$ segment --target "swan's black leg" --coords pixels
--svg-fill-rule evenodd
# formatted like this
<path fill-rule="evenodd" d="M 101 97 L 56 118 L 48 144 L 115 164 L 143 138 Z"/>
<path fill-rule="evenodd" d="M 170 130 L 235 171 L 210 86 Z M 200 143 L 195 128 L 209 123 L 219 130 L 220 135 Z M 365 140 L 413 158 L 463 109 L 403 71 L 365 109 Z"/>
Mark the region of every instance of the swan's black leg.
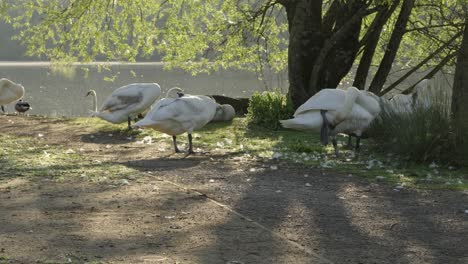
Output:
<path fill-rule="evenodd" d="M 360 142 L 361 136 L 356 136 L 356 143 L 355 150 L 358 151 L 360 150 Z"/>
<path fill-rule="evenodd" d="M 194 154 L 195 152 L 193 150 L 192 140 L 192 136 L 189 132 L 188 136 L 189 142 L 189 148 L 188 153 L 190 154 Z"/>
<path fill-rule="evenodd" d="M 348 139 L 347 148 L 351 149 L 352 147 L 352 137 L 349 133 L 348 135 Z"/>
<path fill-rule="evenodd" d="M 325 113 L 328 111 L 324 110 L 320 110 L 321 115 L 323 119 L 323 122 L 320 133 L 320 138 L 323 145 L 327 145 L 328 143 L 328 136 L 329 124 L 327 119 L 325 115 Z"/>
<path fill-rule="evenodd" d="M 174 135 L 172 136 L 173 140 L 174 148 L 176 153 L 180 153 L 181 151 L 178 149 L 176 141 L 176 136 Z"/>
<path fill-rule="evenodd" d="M 334 150 L 336 157 L 339 157 L 339 153 L 338 149 L 336 136 L 333 136 L 332 141 L 334 149 Z"/>
<path fill-rule="evenodd" d="M 132 117 L 128 116 L 128 130 L 132 130 L 131 123 L 131 118 Z"/>
<path fill-rule="evenodd" d="M 4 114 L 5 112 L 5 110 L 3 105 L 1 105 L 1 109 Z"/>

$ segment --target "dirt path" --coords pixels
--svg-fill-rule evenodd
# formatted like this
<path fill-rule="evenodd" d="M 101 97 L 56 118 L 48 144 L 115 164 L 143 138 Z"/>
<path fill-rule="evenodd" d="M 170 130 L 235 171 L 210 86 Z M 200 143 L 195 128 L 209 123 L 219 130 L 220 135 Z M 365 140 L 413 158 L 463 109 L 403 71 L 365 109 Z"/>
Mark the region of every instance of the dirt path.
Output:
<path fill-rule="evenodd" d="M 125 185 L 91 183 L 79 180 L 53 181 L 46 177 L 40 179 L 20 178 L 0 179 L 0 258 L 1 263 L 82 263 L 94 261 L 98 263 L 391 263 L 468 263 L 468 216 L 464 212 L 468 207 L 468 193 L 457 191 L 420 191 L 410 190 L 394 191 L 392 186 L 371 184 L 357 177 L 310 169 L 282 162 L 256 160 L 228 154 L 201 154 L 194 156 L 173 155 L 169 146 L 143 146 L 123 138 L 90 132 L 90 128 L 66 125 L 61 122 L 47 119 L 0 116 L 0 133 L 31 136 L 41 133 L 49 144 L 59 145 L 65 148 L 81 148 L 89 155 L 140 171 Z"/>

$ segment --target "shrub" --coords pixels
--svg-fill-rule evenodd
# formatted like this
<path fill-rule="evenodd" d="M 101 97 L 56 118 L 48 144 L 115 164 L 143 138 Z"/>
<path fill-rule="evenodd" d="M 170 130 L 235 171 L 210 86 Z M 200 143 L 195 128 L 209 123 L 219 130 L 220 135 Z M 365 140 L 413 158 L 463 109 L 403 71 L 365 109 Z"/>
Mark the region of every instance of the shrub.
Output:
<path fill-rule="evenodd" d="M 369 132 L 378 144 L 376 146 L 383 151 L 395 153 L 407 158 L 412 161 L 421 162 L 443 161 L 448 163 L 452 163 L 457 145 L 455 142 L 455 127 L 450 118 L 450 94 L 443 89 L 429 91 L 427 95 L 428 100 L 418 102 L 413 106 L 412 111 L 398 111 L 395 106 L 385 102 L 381 104 L 382 110 L 379 116 L 372 124 Z"/>
<path fill-rule="evenodd" d="M 249 124 L 254 124 L 262 126 L 267 128 L 276 130 L 280 128 L 279 120 L 285 119 L 289 119 L 294 112 L 290 99 L 285 95 L 278 92 L 265 92 L 261 93 L 255 92 L 252 96 L 249 102 L 248 111 L 247 117 Z"/>

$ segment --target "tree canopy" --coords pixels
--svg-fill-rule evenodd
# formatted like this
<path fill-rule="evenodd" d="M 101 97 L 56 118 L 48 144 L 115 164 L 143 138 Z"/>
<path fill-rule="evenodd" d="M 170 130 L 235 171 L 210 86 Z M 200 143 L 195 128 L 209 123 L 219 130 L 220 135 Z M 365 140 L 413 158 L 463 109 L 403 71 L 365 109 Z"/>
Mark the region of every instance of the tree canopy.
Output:
<path fill-rule="evenodd" d="M 156 52 L 162 55 L 162 59 L 170 67 L 176 66 L 195 72 L 216 70 L 222 68 L 239 68 L 251 70 L 258 66 L 259 56 L 268 61 L 269 66 L 279 70 L 285 67 L 287 60 L 287 27 L 284 14 L 279 7 L 269 3 L 254 4 L 257 1 L 239 1 L 235 0 L 215 1 L 182 1 L 178 0 L 158 1 L 136 0 L 128 1 L 104 1 L 82 0 L 59 1 L 37 0 L 16 0 L 8 7 L 10 16 L 6 20 L 21 32 L 18 37 L 28 48 L 28 55 L 45 56 L 53 60 L 78 61 L 91 61 L 99 57 L 105 60 L 134 61 L 137 56 L 151 56 Z"/>
<path fill-rule="evenodd" d="M 396 87 L 400 80 L 394 86 L 385 83 L 392 69 L 419 70 L 430 67 L 438 70 L 444 65 L 452 63 L 460 43 L 466 12 L 462 7 L 466 0 L 284 0 L 104 0 L 100 1 L 88 0 L 0 0 L 4 20 L 12 24 L 19 32 L 18 39 L 27 46 L 29 55 L 46 57 L 52 60 L 89 62 L 98 58 L 111 61 L 135 61 L 137 57 L 160 54 L 167 67 L 179 67 L 194 73 L 233 68 L 261 71 L 266 67 L 278 72 L 288 69 L 290 86 L 289 93 L 296 107 L 319 90 L 326 87 L 336 87 L 343 78 L 349 75 L 353 66 L 357 69 L 354 79 L 354 85 L 361 89 L 368 87 L 371 91 L 382 94 Z"/>

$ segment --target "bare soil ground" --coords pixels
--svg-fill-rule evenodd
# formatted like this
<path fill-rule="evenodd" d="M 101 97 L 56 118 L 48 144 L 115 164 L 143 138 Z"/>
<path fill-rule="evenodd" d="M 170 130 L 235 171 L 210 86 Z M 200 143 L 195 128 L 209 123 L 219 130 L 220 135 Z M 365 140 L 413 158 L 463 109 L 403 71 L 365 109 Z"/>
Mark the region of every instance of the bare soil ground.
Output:
<path fill-rule="evenodd" d="M 0 263 L 246 263 L 468 263 L 468 215 L 464 212 L 468 207 L 468 195 L 467 191 L 410 190 L 394 191 L 393 186 L 371 183 L 356 176 L 312 169 L 295 164 L 247 158 L 229 153 L 219 154 L 204 153 L 186 157 L 182 154 L 174 155 L 169 144 L 162 152 L 160 144 L 142 145 L 115 135 L 110 137 L 104 133 L 96 133 L 90 128 L 44 118 L 0 116 L 0 133 L 22 136 L 34 136 L 41 133 L 48 144 L 69 148 L 82 148 L 87 155 L 137 170 L 127 185 L 94 183 L 78 179 L 68 179 L 58 182 L 46 177 L 11 177 L 0 180 L 0 258 Z"/>

